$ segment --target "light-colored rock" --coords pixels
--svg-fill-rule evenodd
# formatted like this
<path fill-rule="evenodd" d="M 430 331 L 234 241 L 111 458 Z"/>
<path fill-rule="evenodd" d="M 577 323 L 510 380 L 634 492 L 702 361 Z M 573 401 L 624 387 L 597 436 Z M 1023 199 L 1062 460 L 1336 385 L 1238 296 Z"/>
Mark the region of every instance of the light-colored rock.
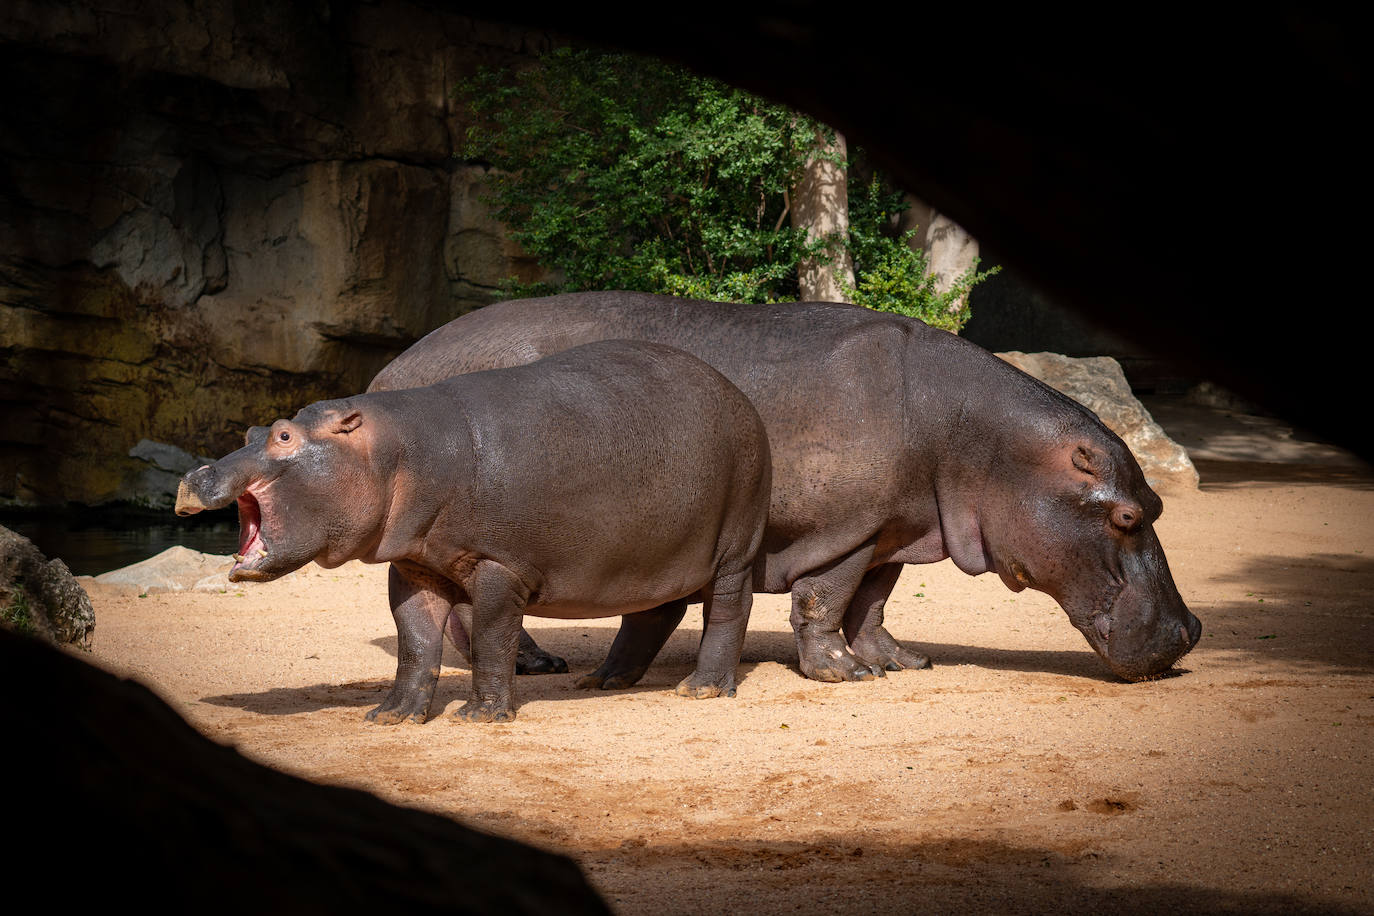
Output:
<path fill-rule="evenodd" d="M 39 637 L 55 644 L 73 645 L 88 650 L 95 623 L 94 611 L 88 596 L 61 559 L 48 560 L 27 538 L 0 526 L 0 625 L 25 634 Z"/>
<path fill-rule="evenodd" d="M 183 591 L 194 587 L 211 575 L 226 574 L 234 561 L 228 556 L 206 554 L 181 546 L 174 546 L 146 560 L 96 576 L 95 580 L 103 585 L 120 586 L 146 592 L 169 591 Z"/>
<path fill-rule="evenodd" d="M 181 546 L 174 546 L 146 560 L 95 576 L 94 580 L 103 585 L 127 588 L 150 593 L 194 590 L 199 591 L 220 592 L 242 588 L 242 584 L 229 582 L 228 573 L 233 564 L 232 556 L 206 554 Z M 299 573 L 292 572 L 276 581 L 287 581 L 297 577 Z"/>
<path fill-rule="evenodd" d="M 1073 358 L 1053 353 L 1026 353 L 1011 351 L 996 354 L 1018 368 L 1069 396 L 1090 409 L 1125 442 L 1135 456 L 1151 487 L 1196 489 L 1199 481 L 1197 472 L 1185 449 L 1171 440 L 1131 391 L 1119 363 L 1110 357 Z"/>

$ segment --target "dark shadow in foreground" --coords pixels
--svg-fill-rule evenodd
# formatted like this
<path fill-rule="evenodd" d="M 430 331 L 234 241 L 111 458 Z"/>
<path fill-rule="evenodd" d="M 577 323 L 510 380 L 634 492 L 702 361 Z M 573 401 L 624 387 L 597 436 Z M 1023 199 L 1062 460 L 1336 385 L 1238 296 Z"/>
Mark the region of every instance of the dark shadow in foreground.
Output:
<path fill-rule="evenodd" d="M 1139 866 L 1098 850 L 1072 851 L 1017 845 L 990 839 L 934 836 L 916 843 L 881 843 L 868 836 L 821 836 L 804 843 L 754 841 L 676 846 L 629 840 L 618 849 L 588 852 L 578 858 L 606 891 L 610 904 L 631 913 L 649 909 L 641 888 L 660 888 L 686 871 L 698 876 L 691 887 L 652 910 L 664 914 L 709 912 L 713 893 L 736 875 L 747 874 L 755 896 L 751 912 L 895 913 L 1102 914 L 1153 916 L 1160 914 L 1246 914 L 1350 916 L 1368 911 L 1327 897 L 1269 890 L 1232 890 L 1206 886 L 1206 878 L 1150 881 L 1131 875 Z M 1278 885 L 1284 877 L 1301 877 L 1269 874 L 1268 879 Z M 1176 872 L 1189 870 L 1181 861 Z"/>
<path fill-rule="evenodd" d="M 23 717 L 22 738 L 0 757 L 0 783 L 7 787 L 6 812 L 13 846 L 6 866 L 35 888 L 58 889 L 66 908 L 209 911 L 214 913 L 447 912 L 482 913 L 609 912 L 571 861 L 506 839 L 485 835 L 438 816 L 391 805 L 362 791 L 317 785 L 268 769 L 202 736 L 148 690 L 31 640 L 0 631 L 0 680 L 7 696 L 41 698 L 42 704 Z"/>

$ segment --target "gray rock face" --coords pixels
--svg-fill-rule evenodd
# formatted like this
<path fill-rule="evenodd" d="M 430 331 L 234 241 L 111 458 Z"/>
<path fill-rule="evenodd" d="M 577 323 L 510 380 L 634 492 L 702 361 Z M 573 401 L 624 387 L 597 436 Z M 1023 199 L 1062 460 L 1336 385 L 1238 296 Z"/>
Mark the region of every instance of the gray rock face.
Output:
<path fill-rule="evenodd" d="M 242 431 L 319 399 L 356 393 L 392 357 L 435 326 L 491 300 L 504 276 L 538 279 L 536 267 L 510 242 L 475 193 L 483 169 L 454 157 L 468 118 L 453 89 L 479 66 L 516 66 L 549 43 L 541 33 L 482 25 L 440 8 L 396 0 L 299 5 L 250 0 L 156 0 L 141 4 L 16 2 L 0 9 L 1 154 L 6 164 L 0 194 L 0 398 L 15 407 L 0 432 L 0 504 L 48 505 L 126 500 L 153 506 L 165 503 L 165 466 L 130 452 L 145 438 L 194 454 L 223 454 L 241 444 Z"/>
<path fill-rule="evenodd" d="M 997 354 L 1002 359 L 1078 401 L 1098 415 L 1099 419 L 1122 438 L 1135 456 L 1151 486 L 1157 489 L 1178 487 L 1196 490 L 1199 482 L 1198 474 L 1185 449 L 1171 440 L 1132 393 L 1119 364 L 1110 357 L 1073 358 L 1051 353 L 1026 353 L 1011 351 Z"/>
<path fill-rule="evenodd" d="M 172 445 L 141 439 L 129 452 L 129 457 L 145 461 L 147 466 L 138 479 L 137 488 L 125 498 L 131 501 L 138 501 L 150 507 L 169 508 L 173 507 L 180 479 L 184 474 L 201 466 L 212 463 L 213 459 L 194 456 Z"/>
<path fill-rule="evenodd" d="M 96 618 L 89 597 L 77 582 L 64 562 L 59 559 L 48 560 L 28 539 L 4 527 L 0 527 L 0 625 L 25 634 L 39 637 L 56 644 L 69 644 L 88 650 Z"/>

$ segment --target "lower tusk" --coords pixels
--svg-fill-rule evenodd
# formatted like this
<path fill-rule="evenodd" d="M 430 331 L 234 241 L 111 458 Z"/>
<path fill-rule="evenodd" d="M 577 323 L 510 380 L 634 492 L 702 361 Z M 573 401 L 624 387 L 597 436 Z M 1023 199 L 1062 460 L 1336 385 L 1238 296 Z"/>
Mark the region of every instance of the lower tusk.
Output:
<path fill-rule="evenodd" d="M 232 555 L 234 560 L 237 562 L 243 562 L 245 559 L 245 555 L 236 553 Z"/>
<path fill-rule="evenodd" d="M 268 552 L 264 549 L 260 548 L 257 552 L 258 558 L 264 558 L 268 556 Z"/>

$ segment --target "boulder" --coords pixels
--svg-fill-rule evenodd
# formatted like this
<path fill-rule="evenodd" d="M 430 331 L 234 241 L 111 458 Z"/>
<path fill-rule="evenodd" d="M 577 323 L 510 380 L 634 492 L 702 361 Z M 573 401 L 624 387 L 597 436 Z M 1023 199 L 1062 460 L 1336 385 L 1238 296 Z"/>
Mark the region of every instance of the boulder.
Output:
<path fill-rule="evenodd" d="M 228 578 L 223 578 L 223 586 L 219 578 L 225 576 L 233 561 L 229 556 L 206 554 L 181 546 L 174 546 L 146 560 L 98 575 L 94 579 L 101 584 L 138 589 L 143 592 L 180 591 L 198 588 L 202 582 L 214 582 L 214 588 L 227 587 Z"/>
<path fill-rule="evenodd" d="M 4 527 L 0 527 L 0 624 L 17 632 L 42 638 L 54 644 L 72 645 L 88 650 L 96 619 L 89 597 L 77 582 L 64 562 L 59 559 L 48 560 L 28 539 Z"/>
<path fill-rule="evenodd" d="M 1027 353 L 1011 351 L 996 354 L 1001 358 L 1089 408 L 1128 445 L 1139 463 L 1149 484 L 1157 489 L 1183 488 L 1196 490 L 1199 482 L 1198 474 L 1185 449 L 1170 439 L 1131 391 L 1119 363 L 1110 357 L 1073 358 L 1053 353 Z"/>

